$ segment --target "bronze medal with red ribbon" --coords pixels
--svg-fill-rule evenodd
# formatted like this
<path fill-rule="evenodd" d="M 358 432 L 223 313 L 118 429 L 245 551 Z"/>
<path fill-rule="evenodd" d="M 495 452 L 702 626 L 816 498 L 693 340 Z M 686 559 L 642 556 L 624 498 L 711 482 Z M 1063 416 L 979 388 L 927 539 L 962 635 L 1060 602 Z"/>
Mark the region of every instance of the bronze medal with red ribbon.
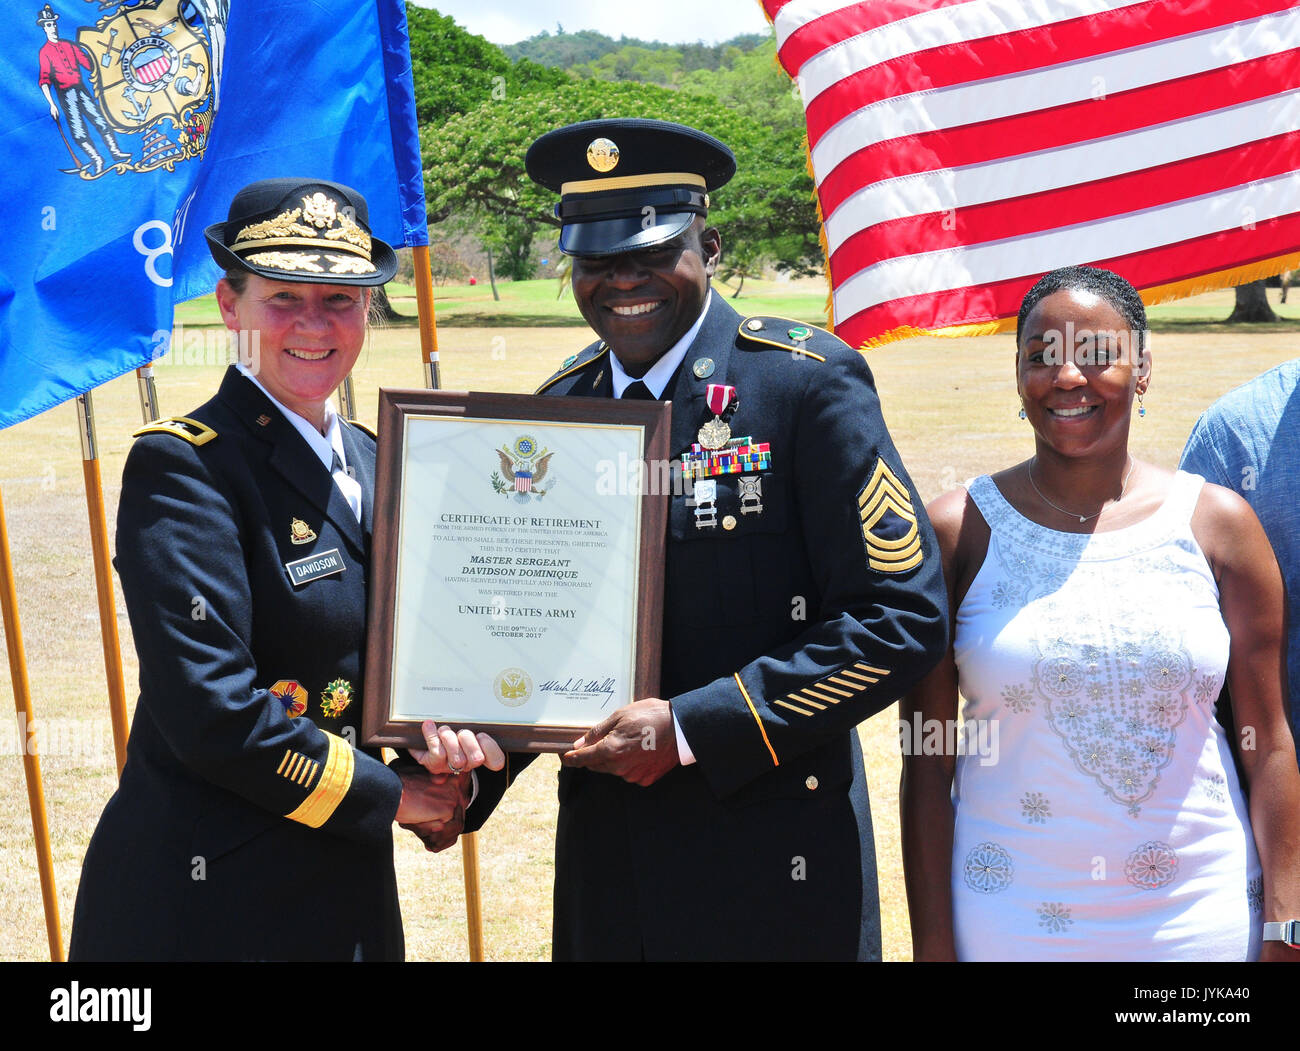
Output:
<path fill-rule="evenodd" d="M 723 448 L 731 438 L 731 429 L 724 415 L 729 419 L 739 406 L 735 386 L 719 384 L 709 384 L 706 393 L 707 406 L 714 414 L 714 419 L 705 423 L 699 430 L 697 436 L 699 443 L 704 449 L 715 450 Z"/>

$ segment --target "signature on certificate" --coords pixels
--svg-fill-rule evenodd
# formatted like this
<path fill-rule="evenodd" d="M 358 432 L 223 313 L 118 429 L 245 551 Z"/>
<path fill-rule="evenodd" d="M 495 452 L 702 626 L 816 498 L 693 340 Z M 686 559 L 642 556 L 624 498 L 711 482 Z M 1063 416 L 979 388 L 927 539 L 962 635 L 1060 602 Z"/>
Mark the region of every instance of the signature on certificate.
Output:
<path fill-rule="evenodd" d="M 565 680 L 551 679 L 543 682 L 539 688 L 540 692 L 554 693 L 576 697 L 580 696 L 584 699 L 593 696 L 603 696 L 602 708 L 607 705 L 615 692 L 618 681 L 612 678 L 596 679 L 573 677 Z"/>

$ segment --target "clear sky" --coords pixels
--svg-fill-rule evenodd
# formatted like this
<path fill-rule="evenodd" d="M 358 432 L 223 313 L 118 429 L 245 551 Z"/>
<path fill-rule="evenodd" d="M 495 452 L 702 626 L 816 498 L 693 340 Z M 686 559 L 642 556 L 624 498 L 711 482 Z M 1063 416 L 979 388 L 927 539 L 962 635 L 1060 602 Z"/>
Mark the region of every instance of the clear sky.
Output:
<path fill-rule="evenodd" d="M 699 41 L 713 44 L 741 34 L 768 32 L 768 23 L 757 0 L 653 0 L 635 3 L 606 0 L 416 0 L 418 6 L 435 8 L 469 30 L 497 44 L 512 44 L 544 30 L 554 33 L 559 22 L 568 33 L 592 28 L 616 39 L 623 36 L 674 43 Z"/>

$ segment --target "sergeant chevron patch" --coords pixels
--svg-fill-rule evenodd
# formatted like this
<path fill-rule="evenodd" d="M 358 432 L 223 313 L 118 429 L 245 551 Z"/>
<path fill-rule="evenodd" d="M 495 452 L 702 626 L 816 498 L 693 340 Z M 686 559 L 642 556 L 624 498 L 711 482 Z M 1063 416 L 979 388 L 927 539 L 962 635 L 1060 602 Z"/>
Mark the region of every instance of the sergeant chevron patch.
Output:
<path fill-rule="evenodd" d="M 808 686 L 795 691 L 771 703 L 810 718 L 820 711 L 826 711 L 846 700 L 852 700 L 889 674 L 889 670 L 876 667 L 863 662 L 857 662 L 838 671 Z"/>
<path fill-rule="evenodd" d="M 915 511 L 908 491 L 882 459 L 878 459 L 871 477 L 858 496 L 858 509 L 870 568 L 887 573 L 902 573 L 922 563 L 923 556 Z M 899 536 L 899 524 L 907 528 Z"/>

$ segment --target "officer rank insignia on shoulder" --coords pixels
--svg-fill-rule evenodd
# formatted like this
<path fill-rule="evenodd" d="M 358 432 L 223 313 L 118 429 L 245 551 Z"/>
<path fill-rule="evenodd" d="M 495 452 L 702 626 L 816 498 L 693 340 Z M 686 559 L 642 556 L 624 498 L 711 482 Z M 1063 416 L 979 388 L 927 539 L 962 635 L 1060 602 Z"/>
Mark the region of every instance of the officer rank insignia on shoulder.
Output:
<path fill-rule="evenodd" d="M 902 573 L 922 563 L 923 557 L 916 515 L 909 492 L 883 460 L 878 458 L 870 479 L 859 493 L 857 505 L 870 568 L 884 573 Z"/>
<path fill-rule="evenodd" d="M 167 433 L 183 439 L 196 446 L 201 446 L 218 437 L 216 430 L 188 417 L 171 417 L 154 421 L 134 431 L 131 437 L 137 437 L 153 433 Z"/>
<path fill-rule="evenodd" d="M 838 339 L 833 334 L 825 330 L 790 319 L 772 316 L 757 316 L 744 319 L 738 329 L 742 342 L 759 343 L 790 351 L 799 356 L 825 362 L 825 357 L 809 348 L 808 344 L 814 341 L 820 334 L 833 340 Z"/>

